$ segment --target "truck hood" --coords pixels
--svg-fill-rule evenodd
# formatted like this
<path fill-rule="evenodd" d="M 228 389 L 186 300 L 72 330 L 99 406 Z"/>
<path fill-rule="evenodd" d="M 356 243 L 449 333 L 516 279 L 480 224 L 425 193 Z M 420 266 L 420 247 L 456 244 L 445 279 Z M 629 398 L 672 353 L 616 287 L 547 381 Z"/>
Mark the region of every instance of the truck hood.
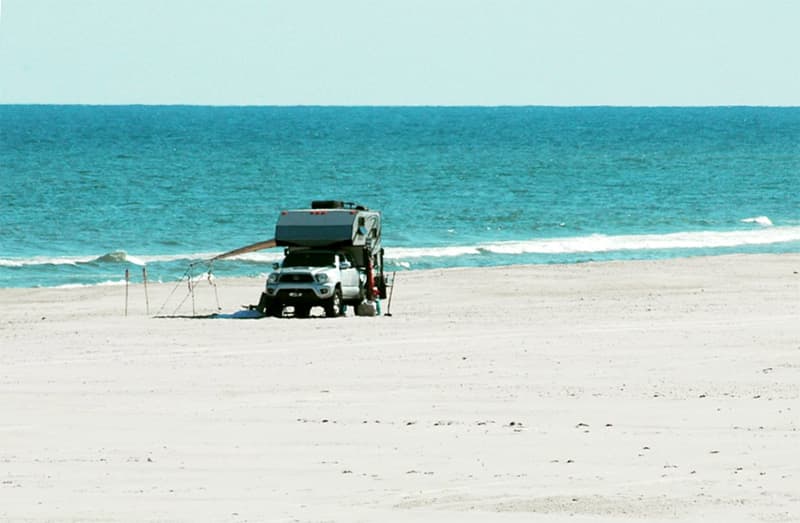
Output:
<path fill-rule="evenodd" d="M 325 272 L 329 270 L 334 270 L 335 268 L 330 266 L 324 267 L 300 266 L 295 266 L 291 267 L 285 268 L 280 268 L 277 272 L 284 274 L 288 274 L 307 273 L 316 274 L 321 272 Z"/>

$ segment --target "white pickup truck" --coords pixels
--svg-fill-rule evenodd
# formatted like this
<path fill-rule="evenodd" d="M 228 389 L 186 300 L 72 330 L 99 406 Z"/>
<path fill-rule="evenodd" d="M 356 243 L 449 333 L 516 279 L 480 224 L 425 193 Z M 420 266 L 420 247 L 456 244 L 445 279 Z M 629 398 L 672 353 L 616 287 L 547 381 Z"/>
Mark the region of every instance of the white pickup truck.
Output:
<path fill-rule="evenodd" d="M 295 317 L 304 318 L 309 316 L 311 308 L 315 306 L 323 306 L 326 317 L 333 317 L 345 314 L 347 304 L 356 306 L 366 298 L 367 274 L 355 266 L 347 253 L 327 250 L 309 249 L 307 250 L 293 250 L 288 253 L 281 264 L 275 264 L 274 270 L 267 279 L 266 288 L 259 305 L 262 309 L 262 313 L 275 316 L 282 316 L 285 306 L 292 306 Z"/>

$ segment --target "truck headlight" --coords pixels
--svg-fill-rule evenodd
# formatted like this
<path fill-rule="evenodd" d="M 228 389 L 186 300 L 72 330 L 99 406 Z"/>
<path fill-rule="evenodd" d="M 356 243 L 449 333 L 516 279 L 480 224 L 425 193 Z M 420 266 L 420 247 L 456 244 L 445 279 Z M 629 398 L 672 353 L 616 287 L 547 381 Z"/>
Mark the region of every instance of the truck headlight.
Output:
<path fill-rule="evenodd" d="M 323 273 L 320 273 L 315 276 L 316 281 L 320 284 L 323 284 L 327 282 L 329 278 L 327 274 Z"/>
<path fill-rule="evenodd" d="M 277 283 L 279 279 L 279 274 L 277 273 L 270 273 L 267 280 L 267 283 Z"/>

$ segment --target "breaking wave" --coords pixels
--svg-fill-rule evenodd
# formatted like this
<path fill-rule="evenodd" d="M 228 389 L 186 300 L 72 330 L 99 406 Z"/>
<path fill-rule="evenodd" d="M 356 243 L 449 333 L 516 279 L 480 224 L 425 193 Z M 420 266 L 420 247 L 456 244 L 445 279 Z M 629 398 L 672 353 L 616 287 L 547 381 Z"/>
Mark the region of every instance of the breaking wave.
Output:
<path fill-rule="evenodd" d="M 767 227 L 773 226 L 773 222 L 766 216 L 759 216 L 755 217 L 746 218 L 739 220 L 743 223 L 754 223 L 762 226 Z"/>
<path fill-rule="evenodd" d="M 210 259 L 214 253 L 181 254 L 167 255 L 148 255 L 136 256 L 130 255 L 124 251 L 113 251 L 102 255 L 72 256 L 57 256 L 53 257 L 41 256 L 26 258 L 0 258 L 0 267 L 62 266 L 70 266 L 116 264 L 129 264 L 142 266 L 152 263 L 164 263 L 180 261 L 187 262 Z"/>
<path fill-rule="evenodd" d="M 62 289 L 85 288 L 101 286 L 124 286 L 126 283 L 124 279 L 122 280 L 112 280 L 104 281 L 97 283 L 88 284 L 80 283 L 74 283 L 57 285 L 52 288 Z"/>
<path fill-rule="evenodd" d="M 770 226 L 755 216 L 750 222 L 756 226 L 731 231 L 689 231 L 659 234 L 632 234 L 618 235 L 596 234 L 522 240 L 478 242 L 472 244 L 456 245 L 393 247 L 391 242 L 385 241 L 385 262 L 387 267 L 399 270 L 521 263 L 569 263 L 589 259 L 600 260 L 684 256 L 700 252 L 705 254 L 741 252 L 800 252 L 800 225 Z M 198 253 L 147 255 L 131 255 L 124 251 L 111 251 L 102 255 L 13 258 L 0 258 L 0 286 L 23 286 L 74 287 L 100 285 L 119 285 L 120 277 L 126 270 L 147 266 L 151 281 L 171 281 L 189 275 L 196 280 L 211 278 L 212 273 L 220 277 L 266 277 L 273 263 L 282 259 L 282 249 L 272 249 L 237 256 L 211 263 L 211 258 L 220 253 Z"/>
<path fill-rule="evenodd" d="M 92 260 L 93 263 L 129 263 L 142 266 L 146 264 L 146 262 L 140 258 L 128 255 L 125 251 L 115 251 L 103 255 Z"/>
<path fill-rule="evenodd" d="M 397 260 L 424 257 L 450 257 L 489 254 L 560 254 L 601 253 L 619 251 L 631 251 L 720 248 L 754 245 L 764 245 L 788 242 L 800 241 L 800 227 L 773 227 L 766 229 L 735 231 L 710 231 L 682 232 L 662 234 L 616 235 L 593 234 L 587 236 L 567 237 L 521 241 L 494 242 L 460 246 L 420 248 L 387 248 L 386 253 L 387 257 Z"/>
<path fill-rule="evenodd" d="M 617 251 L 633 251 L 720 248 L 755 245 L 764 245 L 800 241 L 800 226 L 774 227 L 767 217 L 753 217 L 741 221 L 763 226 L 755 229 L 728 231 L 700 231 L 657 234 L 621 235 L 594 234 L 582 236 L 510 241 L 489 242 L 458 246 L 404 247 L 386 247 L 386 258 L 397 261 L 424 257 L 433 258 L 453 258 L 464 256 L 499 254 L 503 255 L 526 254 L 554 254 L 603 253 Z M 139 266 L 178 262 L 186 263 L 207 261 L 219 253 L 203 253 L 156 255 L 131 255 L 123 251 L 113 251 L 99 256 L 0 258 L 0 267 L 63 266 L 130 264 Z M 270 264 L 281 259 L 282 254 L 274 250 L 243 254 L 224 261 L 254 264 Z"/>
<path fill-rule="evenodd" d="M 455 258 L 463 256 L 532 254 L 551 255 L 659 250 L 728 248 L 733 247 L 763 245 L 800 241 L 800 226 L 775 227 L 767 225 L 769 219 L 764 216 L 741 220 L 763 226 L 755 229 L 728 231 L 701 231 L 658 234 L 620 235 L 593 234 L 583 236 L 479 243 L 470 245 L 432 247 L 386 247 L 386 259 L 402 265 L 403 260 L 422 258 Z M 178 262 L 189 263 L 207 261 L 219 253 L 204 253 L 134 256 L 122 251 L 114 251 L 98 256 L 7 258 L 0 258 L 0 267 L 65 266 L 128 264 L 140 266 Z M 244 263 L 258 265 L 266 265 L 281 260 L 282 254 L 273 250 L 249 253 L 231 258 L 223 263 Z"/>

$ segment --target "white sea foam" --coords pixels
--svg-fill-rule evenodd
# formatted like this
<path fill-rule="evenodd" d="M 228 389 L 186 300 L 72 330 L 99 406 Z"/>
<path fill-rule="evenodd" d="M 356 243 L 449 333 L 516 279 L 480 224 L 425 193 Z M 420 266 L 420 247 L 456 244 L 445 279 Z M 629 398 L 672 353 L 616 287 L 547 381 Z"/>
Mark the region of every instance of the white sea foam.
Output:
<path fill-rule="evenodd" d="M 77 265 L 83 263 L 88 263 L 96 259 L 96 256 L 62 257 L 52 257 L 38 256 L 30 258 L 10 258 L 0 259 L 0 267 L 22 267 L 40 265 Z"/>
<path fill-rule="evenodd" d="M 62 289 L 83 288 L 102 286 L 124 286 L 126 283 L 124 279 L 122 280 L 111 280 L 97 283 L 87 284 L 66 284 L 58 285 L 52 288 Z"/>
<path fill-rule="evenodd" d="M 216 280 L 216 276 L 211 272 L 204 272 L 193 276 L 191 279 L 193 283 L 207 282 L 213 285 Z"/>
<path fill-rule="evenodd" d="M 175 254 L 157 255 L 137 255 L 137 258 L 147 263 L 166 263 L 178 261 L 208 261 L 219 253 L 210 253 L 206 252 L 204 253 Z"/>
<path fill-rule="evenodd" d="M 600 253 L 613 251 L 718 248 L 752 245 L 765 245 L 786 242 L 800 241 L 800 226 L 769 226 L 770 220 L 765 217 L 755 217 L 742 220 L 763 226 L 758 228 L 732 231 L 703 231 L 634 235 L 613 235 L 593 234 L 583 236 L 482 243 L 470 245 L 435 247 L 386 247 L 386 259 L 402 266 L 410 266 L 409 260 L 424 258 L 450 258 L 488 254 L 514 255 L 519 254 L 545 254 Z M 142 266 L 152 263 L 188 262 L 207 261 L 219 253 L 204 253 L 153 255 L 130 255 L 122 251 L 115 251 L 100 256 L 0 258 L 0 267 L 22 267 L 42 265 L 77 265 L 93 263 L 129 263 Z M 282 259 L 282 252 L 267 251 L 243 254 L 226 260 L 269 265 Z"/>
<path fill-rule="evenodd" d="M 385 252 L 387 257 L 394 259 L 414 258 L 423 257 L 453 257 L 480 254 L 481 245 L 476 245 L 472 246 L 425 247 L 417 248 L 386 248 Z"/>
<path fill-rule="evenodd" d="M 386 248 L 386 257 L 396 261 L 425 257 L 446 257 L 472 255 L 483 253 L 506 254 L 551 254 L 596 253 L 635 250 L 658 250 L 731 247 L 750 245 L 763 245 L 796 241 L 800 241 L 800 227 L 772 227 L 755 230 L 735 231 L 704 231 L 661 234 L 629 235 L 608 235 L 596 234 L 584 236 L 520 241 L 496 242 L 460 247 L 400 248 L 396 249 Z"/>
<path fill-rule="evenodd" d="M 230 260 L 239 261 L 247 261 L 257 263 L 270 263 L 280 261 L 283 257 L 282 251 L 280 252 L 253 252 L 227 258 Z"/>
<path fill-rule="evenodd" d="M 772 221 L 766 216 L 759 216 L 755 217 L 752 217 L 739 220 L 744 223 L 755 223 L 762 226 L 766 227 L 773 226 Z"/>
<path fill-rule="evenodd" d="M 50 257 L 40 256 L 28 258 L 0 258 L 0 267 L 22 267 L 42 265 L 70 265 L 74 266 L 91 263 L 129 263 L 140 266 L 144 266 L 150 263 L 201 260 L 208 260 L 213 257 L 214 253 L 177 254 L 163 255 L 130 255 L 123 251 L 115 251 L 100 255 L 74 256 L 73 257 L 63 256 Z"/>
<path fill-rule="evenodd" d="M 147 262 L 142 259 L 141 258 L 129 255 L 126 255 L 126 261 L 132 264 L 140 266 L 145 266 Z"/>

